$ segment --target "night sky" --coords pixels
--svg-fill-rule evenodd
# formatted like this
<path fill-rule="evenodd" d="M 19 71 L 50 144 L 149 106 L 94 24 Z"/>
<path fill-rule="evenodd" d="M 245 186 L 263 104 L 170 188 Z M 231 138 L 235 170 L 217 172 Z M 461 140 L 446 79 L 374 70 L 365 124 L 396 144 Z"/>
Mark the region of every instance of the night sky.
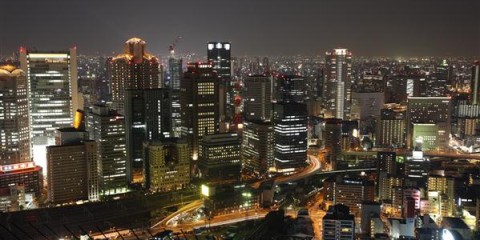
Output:
<path fill-rule="evenodd" d="M 480 56 L 480 0 L 243 0 L 179 0 L 175 1 L 163 0 L 142 1 L 128 0 L 0 0 L 0 55 L 10 54 L 20 46 L 35 47 L 40 50 L 65 49 L 76 44 L 80 54 L 110 54 L 122 51 L 124 41 L 133 36 L 137 36 L 147 41 L 148 51 L 160 55 L 167 54 L 169 45 L 178 36 L 183 37 L 177 46 L 177 52 L 186 53 L 194 52 L 206 56 L 206 42 L 213 40 L 232 42 L 233 55 L 318 55 L 331 48 L 344 47 L 351 49 L 356 56 Z"/>

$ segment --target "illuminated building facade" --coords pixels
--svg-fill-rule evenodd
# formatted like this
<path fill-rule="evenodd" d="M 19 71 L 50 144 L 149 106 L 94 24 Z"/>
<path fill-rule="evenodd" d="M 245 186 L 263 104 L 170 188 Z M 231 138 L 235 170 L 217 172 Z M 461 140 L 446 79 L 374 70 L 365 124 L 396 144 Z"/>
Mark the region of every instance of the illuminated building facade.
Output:
<path fill-rule="evenodd" d="M 407 126 L 408 132 L 408 142 L 410 148 L 416 140 L 413 136 L 414 124 L 434 124 L 438 127 L 437 136 L 437 144 L 436 148 L 440 149 L 444 149 L 448 147 L 449 137 L 451 130 L 451 97 L 409 97 L 408 100 L 407 115 L 407 119 L 409 123 Z"/>
<path fill-rule="evenodd" d="M 168 138 L 161 141 L 144 142 L 145 160 L 147 165 L 145 169 L 146 175 L 145 187 L 154 192 L 161 192 L 172 191 L 182 189 L 187 187 L 190 181 L 190 157 L 188 145 L 186 141 L 175 138 Z"/>
<path fill-rule="evenodd" d="M 99 200 L 99 194 L 98 187 L 97 142 L 86 140 L 87 132 L 73 128 L 58 129 L 56 140 L 58 145 L 47 146 L 47 167 L 48 201 L 56 204 L 63 203 L 74 202 L 80 200 Z"/>
<path fill-rule="evenodd" d="M 399 105 L 393 104 L 386 105 L 381 111 L 379 118 L 377 122 L 376 141 L 376 146 L 381 147 L 385 147 L 402 148 L 406 146 L 407 129 L 406 131 L 407 119 L 406 108 Z"/>
<path fill-rule="evenodd" d="M 20 163 L 0 166 L 0 188 L 8 187 L 9 185 L 14 184 L 23 185 L 25 189 L 25 193 L 31 193 L 38 197 L 42 195 L 40 195 L 43 188 L 43 180 L 42 169 L 40 166 L 36 166 L 34 162 L 27 162 L 23 163 Z"/>
<path fill-rule="evenodd" d="M 213 72 L 212 65 L 208 63 L 193 63 L 188 65 L 187 73 L 186 71 L 181 82 L 181 93 L 182 129 L 182 137 L 186 137 L 191 150 L 192 157 L 193 161 L 198 159 L 198 142 L 203 136 L 213 134 L 219 133 L 220 119 L 220 111 L 218 98 L 219 94 L 219 82 L 215 72 Z"/>
<path fill-rule="evenodd" d="M 6 165 L 31 161 L 30 160 L 30 145 L 28 109 L 27 82 L 25 74 L 22 70 L 10 65 L 0 65 L 0 165 Z"/>
<path fill-rule="evenodd" d="M 301 76 L 289 75 L 279 75 L 276 80 L 276 85 L 275 92 L 276 102 L 280 102 L 289 103 L 289 102 L 304 103 L 305 101 L 306 93 L 305 95 L 306 89 L 306 83 L 305 78 Z"/>
<path fill-rule="evenodd" d="M 274 145 L 274 128 L 272 122 L 264 122 L 248 121 L 244 123 L 244 127 L 242 137 L 243 138 L 242 145 L 242 163 L 243 167 L 257 174 L 261 175 L 265 173 L 270 169 L 274 167 L 273 147 Z"/>
<path fill-rule="evenodd" d="M 353 214 L 360 214 L 359 203 L 362 201 L 375 201 L 375 185 L 373 181 L 366 180 L 354 178 L 341 177 L 337 179 L 333 178 L 326 179 L 324 184 L 325 198 L 326 200 L 331 202 L 334 204 L 342 204 L 349 207 Z"/>
<path fill-rule="evenodd" d="M 77 61 L 76 48 L 72 48 L 68 51 L 56 52 L 50 52 L 30 51 L 20 48 L 20 56 L 21 68 L 27 75 L 29 103 L 29 114 L 30 136 L 32 146 L 33 160 L 42 167 L 46 167 L 45 152 L 45 146 L 54 144 L 55 130 L 59 128 L 68 127 L 72 126 L 73 112 L 80 108 L 78 99 L 77 80 Z"/>
<path fill-rule="evenodd" d="M 221 133 L 219 134 L 207 135 L 202 138 L 199 149 L 199 167 L 201 175 L 206 179 L 213 180 L 236 180 L 240 179 L 241 163 L 241 157 L 240 153 L 241 149 L 241 139 L 237 133 Z"/>
<path fill-rule="evenodd" d="M 169 86 L 166 86 L 171 90 L 172 100 L 172 133 L 173 137 L 177 137 L 177 138 L 181 136 L 181 116 L 180 93 L 180 84 L 182 77 L 183 72 L 182 67 L 183 62 L 182 59 L 177 59 L 172 55 L 169 59 L 169 71 L 170 75 Z"/>
<path fill-rule="evenodd" d="M 125 42 L 124 53 L 112 58 L 108 60 L 108 75 L 111 82 L 111 86 L 112 107 L 117 110 L 120 114 L 124 114 L 125 94 L 125 90 L 130 89 L 141 89 L 160 88 L 160 79 L 159 60 L 152 55 L 146 52 L 146 43 L 142 39 L 136 38 L 131 38 Z"/>
<path fill-rule="evenodd" d="M 207 42 L 207 57 L 208 61 L 212 66 L 213 71 L 216 72 L 217 77 L 220 81 L 218 100 L 220 103 L 219 107 L 220 109 L 220 115 L 224 120 L 224 118 L 231 119 L 233 116 L 233 112 L 234 110 L 233 103 L 234 96 L 232 79 L 231 44 L 229 42 Z"/>
<path fill-rule="evenodd" d="M 325 88 L 324 98 L 327 110 L 327 116 L 342 119 L 349 119 L 350 115 L 351 101 L 351 84 L 352 62 L 352 53 L 346 49 L 334 49 L 331 51 L 326 53 L 326 65 L 325 78 L 326 84 L 324 84 Z"/>
<path fill-rule="evenodd" d="M 170 89 L 154 88 L 156 89 L 130 89 L 125 91 L 125 104 L 124 106 L 125 116 L 127 163 L 127 175 L 130 181 L 138 183 L 143 181 L 144 163 L 142 147 L 144 141 L 159 140 L 170 136 L 172 129 L 172 108 L 171 93 Z"/>
<path fill-rule="evenodd" d="M 272 115 L 272 76 L 257 75 L 253 75 L 255 76 L 250 76 L 245 79 L 244 106 L 244 112 L 247 120 L 252 120 L 271 121 Z"/>
<path fill-rule="evenodd" d="M 354 215 L 350 214 L 350 210 L 349 207 L 341 204 L 336 204 L 338 205 L 330 206 L 322 220 L 322 228 L 323 230 L 322 235 L 322 239 L 327 240 L 355 240 L 355 219 Z"/>
<path fill-rule="evenodd" d="M 274 164 L 277 171 L 286 174 L 290 174 L 296 170 L 305 166 L 307 158 L 307 110 L 305 104 L 291 102 L 293 103 L 278 103 L 274 104 L 274 112 L 273 116 L 274 130 Z"/>
<path fill-rule="evenodd" d="M 97 151 L 99 175 L 99 187 L 100 195 L 108 195 L 122 193 L 127 190 L 127 170 L 126 147 L 125 124 L 124 117 L 120 115 L 114 110 L 112 110 L 105 106 L 98 105 L 94 105 L 87 114 L 87 126 L 86 128 L 89 134 L 89 139 L 95 141 L 97 145 Z"/>

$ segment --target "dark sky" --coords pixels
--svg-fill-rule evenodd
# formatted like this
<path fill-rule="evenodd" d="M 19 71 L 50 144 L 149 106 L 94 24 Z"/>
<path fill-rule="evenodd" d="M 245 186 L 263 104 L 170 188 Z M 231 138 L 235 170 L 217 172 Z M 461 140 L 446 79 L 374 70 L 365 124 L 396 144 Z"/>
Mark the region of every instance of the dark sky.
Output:
<path fill-rule="evenodd" d="M 63 49 L 76 44 L 81 54 L 109 54 L 122 51 L 124 41 L 133 36 L 137 36 L 147 41 L 149 51 L 156 54 L 166 55 L 169 44 L 178 36 L 183 37 L 176 50 L 183 53 L 192 52 L 206 56 L 206 42 L 212 40 L 228 41 L 232 42 L 233 55 L 291 55 L 295 54 L 316 55 L 335 47 L 345 47 L 351 49 L 355 55 L 370 56 L 480 56 L 480 0 L 242 0 L 148 0 L 0 0 L 0 55 L 10 54 L 21 46 L 33 47 L 44 50 Z"/>

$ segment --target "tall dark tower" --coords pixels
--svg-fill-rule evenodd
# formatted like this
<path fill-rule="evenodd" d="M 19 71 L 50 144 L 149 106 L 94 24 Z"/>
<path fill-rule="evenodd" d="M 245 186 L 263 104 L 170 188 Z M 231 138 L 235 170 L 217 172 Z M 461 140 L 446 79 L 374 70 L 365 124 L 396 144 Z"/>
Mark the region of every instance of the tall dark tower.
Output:
<path fill-rule="evenodd" d="M 171 96 L 169 89 L 155 88 L 157 89 L 138 89 L 140 90 L 130 89 L 125 91 L 125 104 L 124 108 L 125 112 L 126 139 L 128 164 L 127 165 L 127 173 L 129 180 L 138 183 L 142 182 L 145 163 L 143 153 L 143 142 L 148 141 L 157 140 L 170 137 L 172 131 Z"/>
<path fill-rule="evenodd" d="M 208 60 L 212 65 L 213 71 L 216 72 L 217 76 L 220 80 L 219 104 L 221 118 L 229 120 L 233 118 L 234 111 L 233 100 L 234 99 L 233 86 L 231 70 L 231 44 L 228 42 L 209 42 L 207 45 L 207 56 Z"/>
<path fill-rule="evenodd" d="M 208 63 L 193 63 L 189 64 L 181 82 L 180 91 L 181 114 L 182 120 L 182 130 L 181 135 L 186 138 L 191 149 L 191 157 L 195 162 L 198 158 L 198 144 L 200 139 L 205 135 L 207 135 L 219 133 L 220 118 L 219 109 L 219 82 L 216 73 L 213 72 L 212 65 Z"/>
<path fill-rule="evenodd" d="M 476 61 L 472 67 L 472 74 L 471 85 L 470 90 L 471 88 L 471 93 L 472 97 L 471 97 L 473 106 L 474 105 L 478 105 L 480 101 L 480 61 Z"/>

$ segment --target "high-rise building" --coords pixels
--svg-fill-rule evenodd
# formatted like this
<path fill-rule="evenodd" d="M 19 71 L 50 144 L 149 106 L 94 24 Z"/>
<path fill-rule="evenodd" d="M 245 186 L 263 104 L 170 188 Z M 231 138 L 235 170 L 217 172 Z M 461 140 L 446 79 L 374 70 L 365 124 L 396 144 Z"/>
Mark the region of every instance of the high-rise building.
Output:
<path fill-rule="evenodd" d="M 280 102 L 289 103 L 289 102 L 304 103 L 306 96 L 305 91 L 306 93 L 306 83 L 305 78 L 301 76 L 289 75 L 279 75 L 276 80 L 276 86 L 275 90 L 276 102 Z"/>
<path fill-rule="evenodd" d="M 334 49 L 331 51 L 326 53 L 326 59 L 325 82 L 326 80 L 324 99 L 326 103 L 327 113 L 329 116 L 341 119 L 347 119 L 350 117 L 351 91 L 351 83 L 352 61 L 352 53 L 346 49 Z"/>
<path fill-rule="evenodd" d="M 451 97 L 408 97 L 407 115 L 407 119 L 409 123 L 407 126 L 408 132 L 408 143 L 411 148 L 416 140 L 413 136 L 414 132 L 414 124 L 435 124 L 438 129 L 436 136 L 437 146 L 434 148 L 443 149 L 448 148 L 449 136 L 451 132 Z"/>
<path fill-rule="evenodd" d="M 322 239 L 327 240 L 351 240 L 355 239 L 355 219 L 354 215 L 350 214 L 350 211 L 349 207 L 341 204 L 336 204 L 338 205 L 330 206 L 326 214 L 322 220 L 322 228 L 323 230 L 322 235 Z"/>
<path fill-rule="evenodd" d="M 245 79 L 244 106 L 244 112 L 247 120 L 254 120 L 271 121 L 272 115 L 272 76 L 257 75 L 253 75 L 255 76 L 250 76 Z"/>
<path fill-rule="evenodd" d="M 145 173 L 146 176 L 145 187 L 154 192 L 162 192 L 182 189 L 187 187 L 190 181 L 190 158 L 188 145 L 186 141 L 175 138 L 168 138 L 161 141 L 144 142 L 145 160 L 146 164 Z"/>
<path fill-rule="evenodd" d="M 122 193 L 126 192 L 128 179 L 126 173 L 127 169 L 126 148 L 125 123 L 123 116 L 105 106 L 98 105 L 94 105 L 87 114 L 86 128 L 89 134 L 89 139 L 95 141 L 97 145 L 97 151 L 99 175 L 99 190 L 101 195 L 108 195 Z"/>
<path fill-rule="evenodd" d="M 290 174 L 296 170 L 305 166 L 307 158 L 307 110 L 305 104 L 292 102 L 290 103 L 278 103 L 274 104 L 274 112 L 273 116 L 274 130 L 274 155 L 275 167 L 277 171 L 286 174 Z"/>
<path fill-rule="evenodd" d="M 77 80 L 77 63 L 76 48 L 72 48 L 68 51 L 53 52 L 41 51 L 31 51 L 21 48 L 20 55 L 21 68 L 27 75 L 29 106 L 29 114 L 30 140 L 32 145 L 33 159 L 36 163 L 46 169 L 46 146 L 54 144 L 55 130 L 59 128 L 68 127 L 72 126 L 73 112 L 80 108 L 78 99 Z"/>
<path fill-rule="evenodd" d="M 127 175 L 130 181 L 137 183 L 143 181 L 144 164 L 143 155 L 143 141 L 159 140 L 170 136 L 172 129 L 172 116 L 171 111 L 172 105 L 170 89 L 155 88 L 153 89 L 130 89 L 125 91 L 125 103 L 124 107 L 125 117 L 125 126 L 127 146 Z"/>
<path fill-rule="evenodd" d="M 203 136 L 202 140 L 200 141 L 199 152 L 199 162 L 198 166 L 201 174 L 205 179 L 212 180 L 240 180 L 241 162 L 241 157 L 240 153 L 241 149 L 241 139 L 237 133 L 221 133 L 217 134 Z"/>
<path fill-rule="evenodd" d="M 171 97 L 172 103 L 171 102 L 172 120 L 172 133 L 173 137 L 177 137 L 177 138 L 181 136 L 181 116 L 180 93 L 180 84 L 183 72 L 182 67 L 183 62 L 182 59 L 175 58 L 172 52 L 171 58 L 170 56 L 169 61 L 169 70 L 170 76 L 169 85 L 165 87 L 170 89 L 171 93 Z M 172 48 L 171 52 L 174 50 Z"/>
<path fill-rule="evenodd" d="M 27 83 L 25 73 L 21 70 L 12 65 L 0 65 L 0 151 L 0 165 L 6 165 L 32 161 L 30 159 L 30 145 L 28 109 Z"/>
<path fill-rule="evenodd" d="M 198 159 L 198 142 L 203 136 L 213 134 L 219 133 L 220 121 L 220 111 L 218 98 L 219 94 L 219 82 L 215 72 L 213 72 L 212 65 L 208 63 L 193 63 L 188 65 L 187 73 L 186 71 L 181 82 L 181 93 L 182 129 L 182 137 L 186 137 L 191 150 L 192 157 L 193 161 Z"/>
<path fill-rule="evenodd" d="M 477 61 L 473 64 L 472 69 L 472 76 L 470 88 L 471 92 L 471 100 L 473 105 L 480 105 L 480 61 Z"/>
<path fill-rule="evenodd" d="M 107 71 L 110 82 L 112 102 L 113 108 L 117 110 L 120 114 L 124 114 L 125 94 L 125 90 L 130 89 L 141 89 L 160 88 L 160 79 L 159 60 L 154 56 L 146 52 L 146 44 L 144 40 L 137 38 L 131 38 L 125 42 L 124 53 L 109 59 Z"/>
<path fill-rule="evenodd" d="M 377 122 L 376 141 L 376 145 L 379 147 L 386 147 L 401 148 L 406 147 L 407 131 L 406 127 L 407 123 L 407 118 L 406 107 L 394 104 L 389 104 L 384 107 L 381 111 L 379 118 Z"/>
<path fill-rule="evenodd" d="M 229 119 L 233 118 L 234 110 L 233 104 L 234 98 L 232 75 L 231 43 L 227 42 L 207 42 L 207 57 L 208 61 L 212 66 L 214 72 L 216 72 L 216 77 L 220 80 L 218 100 L 220 104 L 219 106 L 220 110 L 220 116 L 224 119 Z"/>
<path fill-rule="evenodd" d="M 325 130 L 324 139 L 325 147 L 329 152 L 327 156 L 327 161 L 331 164 L 333 169 L 337 169 L 337 163 L 343 159 L 342 152 L 342 147 L 341 143 L 342 139 L 342 119 L 331 118 L 326 120 L 325 125 Z"/>
<path fill-rule="evenodd" d="M 47 166 L 48 200 L 53 203 L 66 203 L 81 200 L 99 200 L 98 183 L 97 146 L 96 142 L 87 140 L 87 132 L 73 128 L 63 128 L 57 130 L 56 145 L 47 146 Z"/>
<path fill-rule="evenodd" d="M 396 175 L 397 166 L 396 157 L 396 153 L 394 152 L 385 152 L 381 151 L 383 152 L 377 152 L 377 168 L 378 172 L 385 172 L 388 174 Z"/>
<path fill-rule="evenodd" d="M 273 154 L 274 138 L 273 136 L 274 132 L 274 128 L 271 122 L 252 121 L 244 122 L 244 127 L 242 137 L 243 138 L 242 145 L 242 164 L 244 168 L 257 174 L 261 175 L 265 173 L 270 169 L 274 167 L 274 159 Z"/>

